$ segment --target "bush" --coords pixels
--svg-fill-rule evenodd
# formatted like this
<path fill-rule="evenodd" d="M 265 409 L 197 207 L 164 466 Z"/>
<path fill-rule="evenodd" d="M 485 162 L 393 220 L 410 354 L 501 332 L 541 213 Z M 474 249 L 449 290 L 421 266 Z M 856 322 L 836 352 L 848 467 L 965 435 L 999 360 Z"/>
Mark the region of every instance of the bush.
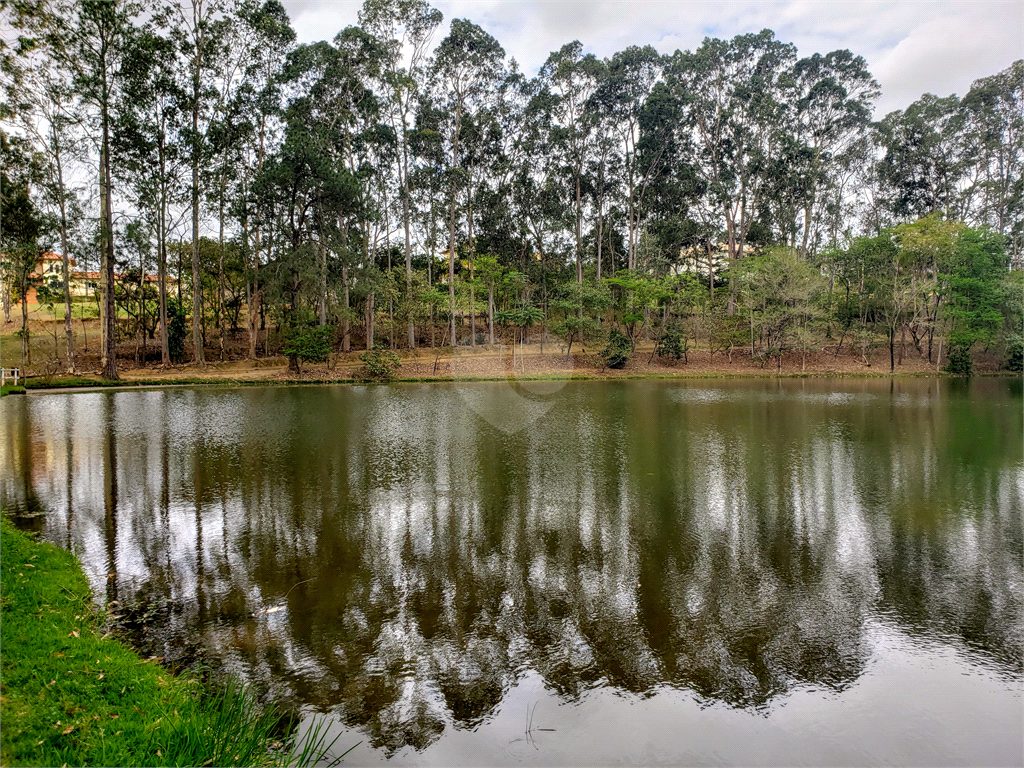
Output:
<path fill-rule="evenodd" d="M 184 346 L 186 337 L 188 333 L 186 314 L 178 299 L 170 299 L 167 303 L 168 327 L 168 343 L 169 353 L 172 361 L 178 363 L 184 359 Z"/>
<path fill-rule="evenodd" d="M 684 337 L 679 328 L 674 325 L 669 325 L 663 332 L 658 342 L 658 357 L 671 358 L 678 361 L 686 356 L 689 348 L 688 339 Z"/>
<path fill-rule="evenodd" d="M 617 329 L 613 328 L 609 335 L 607 347 L 600 354 L 609 368 L 618 369 L 623 368 L 628 361 L 632 351 L 632 344 L 628 336 Z"/>
<path fill-rule="evenodd" d="M 360 358 L 364 363 L 369 377 L 381 380 L 390 380 L 401 366 L 401 359 L 397 353 L 387 350 L 374 349 L 361 353 Z"/>
<path fill-rule="evenodd" d="M 1017 337 L 1009 340 L 1007 344 L 1007 359 L 1005 365 L 1006 370 L 1019 373 L 1024 371 L 1024 339 Z"/>
<path fill-rule="evenodd" d="M 944 370 L 952 375 L 963 376 L 971 376 L 973 372 L 973 362 L 970 353 L 969 347 L 963 346 L 955 346 L 950 349 L 946 365 Z"/>
<path fill-rule="evenodd" d="M 300 361 L 315 363 L 325 362 L 330 354 L 333 335 L 333 329 L 329 326 L 320 326 L 303 330 L 294 335 L 282 350 L 283 354 L 288 355 L 290 362 L 290 368 L 301 374 Z"/>

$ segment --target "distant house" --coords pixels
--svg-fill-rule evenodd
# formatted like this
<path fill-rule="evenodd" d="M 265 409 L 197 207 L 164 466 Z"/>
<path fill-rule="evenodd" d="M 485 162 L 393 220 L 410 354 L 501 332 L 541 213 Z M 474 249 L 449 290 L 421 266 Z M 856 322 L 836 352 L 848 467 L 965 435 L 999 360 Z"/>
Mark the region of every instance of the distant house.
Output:
<path fill-rule="evenodd" d="M 728 265 L 729 252 L 727 243 L 719 243 L 715 244 L 695 246 L 681 249 L 678 264 L 673 266 L 673 273 L 677 275 L 688 274 L 708 275 L 708 268 L 709 258 L 716 273 L 726 269 Z"/>
<path fill-rule="evenodd" d="M 33 271 L 27 276 L 34 285 L 41 281 L 59 287 L 63 278 L 63 256 L 48 250 L 37 258 Z M 83 271 L 72 269 L 70 273 L 69 287 L 72 298 L 92 297 L 95 291 L 99 290 L 101 283 L 101 273 L 96 271 Z M 154 274 L 146 274 L 143 279 L 146 284 L 157 285 L 159 277 Z M 27 293 L 28 303 L 37 303 L 35 287 L 30 287 Z M 178 282 L 176 278 L 168 275 L 166 279 L 169 285 Z M 76 267 L 78 262 L 73 258 L 69 258 L 69 266 Z M 115 280 L 123 279 L 124 274 L 115 274 Z"/>

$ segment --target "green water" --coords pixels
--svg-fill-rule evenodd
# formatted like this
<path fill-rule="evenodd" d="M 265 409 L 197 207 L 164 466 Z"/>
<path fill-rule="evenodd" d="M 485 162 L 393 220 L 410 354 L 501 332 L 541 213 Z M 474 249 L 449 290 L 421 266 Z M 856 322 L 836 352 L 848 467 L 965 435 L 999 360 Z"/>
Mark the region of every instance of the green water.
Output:
<path fill-rule="evenodd" d="M 652 381 L 169 390 L 12 397 L 0 401 L 0 500 L 26 524 L 80 556 L 100 601 L 115 602 L 130 639 L 172 664 L 203 662 L 241 674 L 268 696 L 331 718 L 341 746 L 361 742 L 344 764 L 819 764 L 1021 765 L 1024 659 L 1024 401 L 1020 379 L 971 380 L 769 380 L 690 383 Z"/>

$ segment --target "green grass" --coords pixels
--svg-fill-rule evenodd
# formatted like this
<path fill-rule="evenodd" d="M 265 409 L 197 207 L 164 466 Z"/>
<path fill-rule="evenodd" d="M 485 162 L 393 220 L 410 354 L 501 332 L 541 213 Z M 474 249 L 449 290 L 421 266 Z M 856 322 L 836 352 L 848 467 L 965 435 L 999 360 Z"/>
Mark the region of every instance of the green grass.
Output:
<path fill-rule="evenodd" d="M 19 385 L 5 385 L 0 388 L 0 396 L 4 396 L 12 394 L 25 394 L 26 390 L 25 386 Z"/>
<path fill-rule="evenodd" d="M 313 764 L 332 746 L 324 743 L 324 728 L 316 727 L 296 746 L 285 736 L 291 724 L 272 707 L 261 707 L 242 685 L 230 681 L 215 691 L 191 677 L 174 675 L 102 633 L 102 614 L 91 602 L 88 583 L 73 555 L 16 530 L 7 519 L 0 520 L 0 646 L 0 761 L 5 765 L 47 766 L 70 765 L 250 765 Z"/>
<path fill-rule="evenodd" d="M 30 389 L 61 388 L 102 386 L 106 384 L 106 380 L 91 377 L 73 376 L 63 376 L 59 377 L 55 377 L 47 384 L 45 377 L 37 377 L 30 379 L 26 379 L 25 388 Z"/>

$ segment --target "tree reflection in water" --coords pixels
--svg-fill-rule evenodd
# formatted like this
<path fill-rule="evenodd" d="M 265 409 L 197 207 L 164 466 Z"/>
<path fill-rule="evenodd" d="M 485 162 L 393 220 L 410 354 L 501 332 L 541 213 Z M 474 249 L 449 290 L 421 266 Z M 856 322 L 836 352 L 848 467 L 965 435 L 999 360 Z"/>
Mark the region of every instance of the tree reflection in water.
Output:
<path fill-rule="evenodd" d="M 870 656 L 864 621 L 883 614 L 909 630 L 969 649 L 982 664 L 1011 677 L 1022 674 L 1022 455 L 1020 382 L 988 381 L 861 382 L 763 381 L 706 386 L 651 382 L 570 384 L 541 421 L 514 435 L 503 434 L 475 415 L 449 387 L 437 385 L 100 393 L 3 400 L 0 498 L 13 509 L 46 508 L 46 535 L 82 558 L 98 596 L 120 600 L 126 631 L 149 651 L 186 664 L 199 658 L 242 674 L 268 695 L 336 715 L 389 754 L 407 746 L 425 749 L 448 727 L 471 728 L 491 717 L 514 683 L 533 670 L 565 701 L 602 687 L 646 696 L 667 685 L 691 691 L 706 701 L 756 709 L 802 684 L 840 690 L 857 682 Z"/>

